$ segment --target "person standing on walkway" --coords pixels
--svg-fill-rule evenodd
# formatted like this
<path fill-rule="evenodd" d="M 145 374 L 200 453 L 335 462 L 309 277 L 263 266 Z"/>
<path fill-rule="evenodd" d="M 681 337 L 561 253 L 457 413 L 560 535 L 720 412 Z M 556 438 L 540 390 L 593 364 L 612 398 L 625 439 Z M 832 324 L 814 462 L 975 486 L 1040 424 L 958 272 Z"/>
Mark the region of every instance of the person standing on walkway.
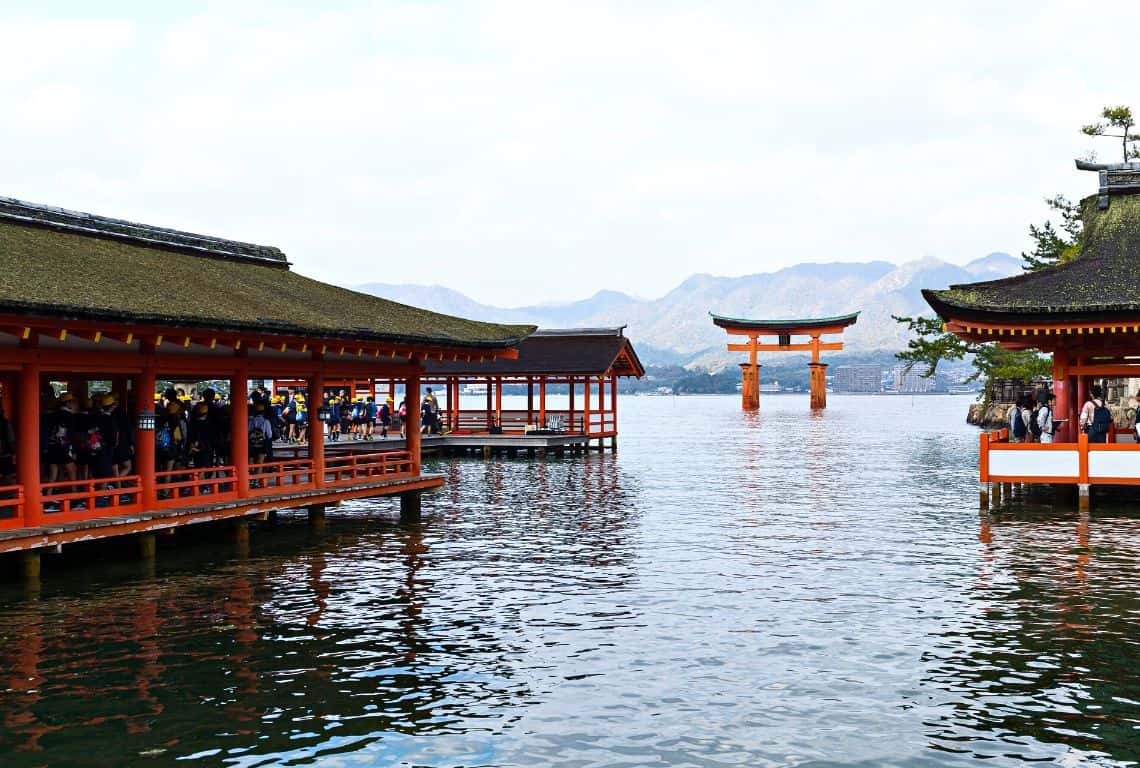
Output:
<path fill-rule="evenodd" d="M 1046 397 L 1046 402 L 1039 407 L 1036 418 L 1039 432 L 1039 439 L 1042 444 L 1050 444 L 1054 442 L 1055 429 L 1056 425 L 1053 416 L 1056 397 L 1051 391 Z"/>
<path fill-rule="evenodd" d="M 1090 399 L 1083 405 L 1079 420 L 1079 424 L 1083 432 L 1088 435 L 1088 442 L 1093 443 L 1106 443 L 1108 435 L 1113 426 L 1113 418 L 1103 399 L 1103 389 L 1098 385 L 1093 385 L 1090 389 Z"/>

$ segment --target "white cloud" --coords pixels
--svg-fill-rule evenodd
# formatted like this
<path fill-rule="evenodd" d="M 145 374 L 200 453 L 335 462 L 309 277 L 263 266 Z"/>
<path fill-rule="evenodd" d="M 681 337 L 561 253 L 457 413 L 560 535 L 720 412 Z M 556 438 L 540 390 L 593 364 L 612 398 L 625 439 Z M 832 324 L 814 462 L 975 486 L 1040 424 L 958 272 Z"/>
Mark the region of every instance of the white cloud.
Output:
<path fill-rule="evenodd" d="M 1044 216 L 1041 198 L 1059 191 L 1079 197 L 1093 182 L 1071 170 L 1071 158 L 1090 148 L 1075 130 L 1107 103 L 1139 104 L 1127 46 L 1104 47 L 1081 38 L 1088 12 L 1068 3 L 977 4 L 731 3 L 501 3 L 464 4 L 206 4 L 170 17 L 0 18 L 0 81 L 11 107 L 0 136 L 10 148 L 2 194 L 279 245 L 305 274 L 349 284 L 377 280 L 444 283 L 488 302 L 515 303 L 579 297 L 603 287 L 660 295 L 693 271 L 734 274 L 768 270 L 799 261 L 940 258 L 965 261 L 994 249 L 1021 250 L 1028 223 Z M 1140 22 L 1140 9 L 1126 3 L 1098 9 L 1120 29 Z"/>

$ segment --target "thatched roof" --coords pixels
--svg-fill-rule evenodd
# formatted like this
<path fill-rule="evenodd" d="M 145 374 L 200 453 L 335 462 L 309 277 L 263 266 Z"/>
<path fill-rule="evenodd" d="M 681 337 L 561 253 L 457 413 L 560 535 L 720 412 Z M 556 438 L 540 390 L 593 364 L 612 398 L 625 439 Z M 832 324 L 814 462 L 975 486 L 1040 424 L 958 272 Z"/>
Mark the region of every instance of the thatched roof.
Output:
<path fill-rule="evenodd" d="M 0 198 L 0 313 L 204 329 L 413 344 L 489 348 L 513 346 L 535 329 L 531 326 L 477 322 L 431 312 L 313 280 L 291 271 L 283 253 L 278 249 L 164 229 Z"/>
<path fill-rule="evenodd" d="M 1081 250 L 1074 260 L 1064 264 L 999 280 L 951 286 L 948 290 L 923 290 L 924 298 L 941 317 L 984 322 L 1046 322 L 1125 319 L 1134 320 L 1140 315 L 1140 188 L 1114 179 L 1107 184 L 1102 177 L 1102 194 L 1088 197 L 1080 201 L 1084 230 Z M 1140 174 L 1140 163 L 1133 163 L 1136 174 Z"/>
<path fill-rule="evenodd" d="M 645 371 L 628 338 L 624 336 L 622 328 L 599 328 L 595 329 L 541 329 L 518 344 L 518 358 L 513 360 L 501 359 L 481 363 L 460 361 L 425 361 L 426 376 L 474 375 L 479 376 L 578 375 L 601 375 L 613 370 L 614 375 L 641 377 Z"/>

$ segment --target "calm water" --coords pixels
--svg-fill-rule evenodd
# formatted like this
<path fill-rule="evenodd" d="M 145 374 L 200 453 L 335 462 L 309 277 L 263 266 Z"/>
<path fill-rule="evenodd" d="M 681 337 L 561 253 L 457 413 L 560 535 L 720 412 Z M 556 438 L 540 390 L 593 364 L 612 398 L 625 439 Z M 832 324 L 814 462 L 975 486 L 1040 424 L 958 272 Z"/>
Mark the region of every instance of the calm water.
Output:
<path fill-rule="evenodd" d="M 963 765 L 987 757 L 987 764 L 1131 765 L 1139 755 L 1140 507 L 1096 503 L 1092 516 L 1077 516 L 1074 502 L 1042 493 L 980 516 L 976 480 L 976 432 L 964 424 L 966 398 L 834 397 L 825 418 L 809 415 L 805 397 L 766 397 L 759 417 L 742 416 L 735 397 L 622 399 L 620 453 L 557 460 L 441 460 L 449 487 L 425 500 L 422 526 L 400 526 L 391 501 L 350 504 L 331 512 L 323 532 L 296 516 L 254 531 L 248 555 L 221 540 L 179 533 L 165 544 L 153 569 L 122 559 L 48 567 L 40 597 L 0 591 L 0 765 L 606 766 Z"/>

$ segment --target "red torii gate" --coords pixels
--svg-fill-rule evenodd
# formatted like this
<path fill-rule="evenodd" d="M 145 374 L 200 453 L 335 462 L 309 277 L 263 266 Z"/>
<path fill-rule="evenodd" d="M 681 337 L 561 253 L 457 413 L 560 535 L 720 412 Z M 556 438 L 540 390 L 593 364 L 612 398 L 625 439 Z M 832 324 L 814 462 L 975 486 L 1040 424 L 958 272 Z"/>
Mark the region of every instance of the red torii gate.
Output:
<path fill-rule="evenodd" d="M 810 351 L 812 356 L 809 365 L 811 372 L 811 409 L 826 409 L 826 364 L 820 361 L 820 351 L 838 351 L 843 349 L 843 341 L 827 342 L 820 340 L 823 335 L 842 334 L 844 329 L 856 322 L 859 312 L 834 317 L 778 320 L 761 320 L 725 317 L 709 312 L 715 325 L 725 329 L 730 336 L 746 336 L 748 343 L 727 345 L 728 351 L 749 352 L 749 362 L 742 365 L 742 409 L 747 410 L 759 410 L 759 366 L 757 359 L 758 352 Z M 761 343 L 757 340 L 762 336 L 777 336 L 777 343 Z M 807 335 L 811 340 L 792 344 L 791 337 Z"/>

